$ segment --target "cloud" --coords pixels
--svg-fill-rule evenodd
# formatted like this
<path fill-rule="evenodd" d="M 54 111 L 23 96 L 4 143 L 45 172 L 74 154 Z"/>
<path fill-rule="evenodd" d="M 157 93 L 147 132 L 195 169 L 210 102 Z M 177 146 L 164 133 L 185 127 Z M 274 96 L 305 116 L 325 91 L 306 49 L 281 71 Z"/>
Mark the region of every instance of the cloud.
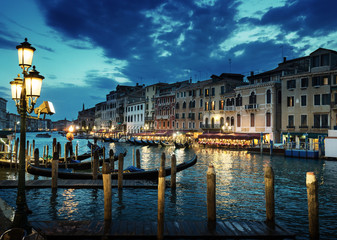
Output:
<path fill-rule="evenodd" d="M 202 75 L 206 77 L 228 71 L 247 74 L 252 70 L 258 71 L 276 67 L 278 63 L 282 61 L 282 56 L 298 57 L 308 53 L 306 49 L 314 50 L 322 45 L 326 47 L 334 46 L 332 40 L 335 36 L 337 15 L 334 12 L 334 2 L 330 0 L 324 0 L 320 1 L 312 0 L 305 1 L 283 0 L 276 3 L 268 1 L 252 1 L 234 0 L 228 1 L 204 0 L 194 1 L 190 0 L 178 1 L 174 0 L 160 1 L 155 0 L 137 1 L 104 0 L 100 1 L 82 0 L 69 1 L 63 0 L 48 1 L 38 0 L 43 11 L 47 24 L 62 35 L 70 47 L 83 49 L 98 48 L 103 49 L 106 62 L 115 66 L 113 70 L 87 72 L 84 83 L 96 89 L 112 89 L 116 84 L 121 83 L 141 82 L 147 84 L 151 84 L 158 81 L 169 82 L 179 81 Z M 123 61 L 122 67 L 116 64 L 116 60 Z M 323 35 L 330 38 L 323 39 Z M 314 41 L 315 37 L 321 41 Z"/>

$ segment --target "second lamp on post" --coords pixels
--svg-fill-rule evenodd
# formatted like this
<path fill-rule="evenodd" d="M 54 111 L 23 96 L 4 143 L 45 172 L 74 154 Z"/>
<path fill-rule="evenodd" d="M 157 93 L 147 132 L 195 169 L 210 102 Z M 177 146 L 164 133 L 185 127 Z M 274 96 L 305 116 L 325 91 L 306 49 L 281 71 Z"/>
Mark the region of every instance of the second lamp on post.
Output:
<path fill-rule="evenodd" d="M 22 69 L 23 73 L 23 79 L 19 76 L 9 83 L 11 84 L 12 99 L 16 102 L 17 110 L 20 115 L 21 120 L 20 121 L 21 125 L 20 130 L 20 140 L 19 163 L 18 186 L 16 205 L 17 205 L 13 222 L 13 227 L 25 228 L 27 232 L 31 232 L 31 227 L 29 226 L 27 214 L 29 210 L 26 202 L 25 183 L 25 163 L 26 125 L 27 114 L 33 113 L 35 103 L 40 96 L 41 88 L 44 77 L 40 75 L 38 71 L 37 72 L 34 65 L 33 70 L 27 73 L 32 64 L 33 55 L 35 50 L 27 41 L 25 38 L 25 41 L 16 47 L 18 51 L 19 65 Z"/>

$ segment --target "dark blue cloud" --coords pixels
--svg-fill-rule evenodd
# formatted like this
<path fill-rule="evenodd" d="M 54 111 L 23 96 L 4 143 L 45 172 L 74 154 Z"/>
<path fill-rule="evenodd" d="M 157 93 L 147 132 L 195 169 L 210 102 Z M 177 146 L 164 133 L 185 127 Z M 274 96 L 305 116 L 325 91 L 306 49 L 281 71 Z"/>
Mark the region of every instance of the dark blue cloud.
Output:
<path fill-rule="evenodd" d="M 260 20 L 253 16 L 249 16 L 237 21 L 234 20 L 237 14 L 236 8 L 240 3 L 234 0 L 230 1 L 215 1 L 214 6 L 198 6 L 193 0 L 175 1 L 144 0 L 140 1 L 128 0 L 103 0 L 99 1 L 83 0 L 60 0 L 50 1 L 38 0 L 48 25 L 62 34 L 70 46 L 84 49 L 97 46 L 103 49 L 108 62 L 112 59 L 127 60 L 127 65 L 120 69 L 121 74 L 135 83 L 141 81 L 147 85 L 159 81 L 170 82 L 184 80 L 197 75 L 210 76 L 214 74 L 218 75 L 228 71 L 247 74 L 252 70 L 259 71 L 272 69 L 282 60 L 282 56 L 293 57 L 303 56 L 303 52 L 310 46 L 303 46 L 295 48 L 282 42 L 287 34 L 296 31 L 300 37 L 291 41 L 299 42 L 303 36 L 322 35 L 336 30 L 337 17 L 332 6 L 336 5 L 333 0 L 325 0 L 289 1 L 286 6 L 269 9 Z M 231 37 L 234 31 L 239 31 L 240 24 L 245 24 L 253 27 L 275 25 L 280 26 L 280 31 L 275 41 L 267 37 L 241 44 L 237 44 L 226 52 L 219 48 L 220 44 Z M 88 75 L 85 81 L 90 86 L 101 89 L 110 89 L 116 85 L 114 79 L 100 76 Z M 80 41 L 89 42 L 89 45 L 80 45 Z M 237 51 L 243 51 L 242 55 L 235 56 Z M 209 56 L 213 52 L 217 54 L 217 58 Z"/>
<path fill-rule="evenodd" d="M 297 31 L 300 36 L 312 35 L 321 36 L 330 32 L 337 30 L 337 15 L 335 9 L 337 5 L 335 0 L 308 0 L 304 1 L 293 1 L 283 7 L 274 8 L 270 10 L 265 14 L 261 20 L 261 24 L 276 24 L 282 26 L 283 29 L 287 31 Z"/>

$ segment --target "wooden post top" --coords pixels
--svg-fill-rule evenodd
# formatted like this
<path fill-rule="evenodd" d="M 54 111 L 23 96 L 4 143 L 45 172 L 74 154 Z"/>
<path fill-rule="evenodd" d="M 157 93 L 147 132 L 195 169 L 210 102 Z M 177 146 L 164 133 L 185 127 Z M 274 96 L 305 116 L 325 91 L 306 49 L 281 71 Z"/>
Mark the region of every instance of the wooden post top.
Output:
<path fill-rule="evenodd" d="M 272 167 L 269 165 L 265 167 L 264 170 L 264 177 L 267 178 L 274 178 L 274 173 Z"/>
<path fill-rule="evenodd" d="M 207 175 L 214 174 L 215 176 L 215 169 L 213 165 L 211 164 L 210 164 L 207 171 Z"/>
<path fill-rule="evenodd" d="M 306 175 L 306 184 L 310 184 L 316 182 L 316 177 L 314 173 L 315 172 L 307 172 Z"/>
<path fill-rule="evenodd" d="M 104 164 L 103 162 L 102 170 L 102 174 L 110 174 L 111 173 L 110 164 L 106 162 Z"/>

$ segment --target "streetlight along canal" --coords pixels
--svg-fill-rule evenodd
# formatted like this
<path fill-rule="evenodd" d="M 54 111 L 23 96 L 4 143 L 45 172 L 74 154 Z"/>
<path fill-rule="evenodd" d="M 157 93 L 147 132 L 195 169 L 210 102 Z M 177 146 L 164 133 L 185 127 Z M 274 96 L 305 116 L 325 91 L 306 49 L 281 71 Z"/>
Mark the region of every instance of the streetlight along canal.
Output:
<path fill-rule="evenodd" d="M 186 150 L 164 147 L 132 146 L 126 143 L 99 143 L 99 145 L 105 146 L 108 153 L 110 147 L 114 149 L 125 148 L 129 151 L 125 159 L 125 166 L 132 165 L 132 151 L 134 147 L 140 150 L 142 169 L 159 167 L 161 154 L 164 150 L 168 160 L 174 152 L 177 159 L 177 164 L 198 155 L 198 161 L 196 165 L 177 174 L 177 185 L 176 192 L 166 188 L 165 199 L 165 221 L 194 220 L 207 220 L 206 187 L 206 173 L 210 162 L 214 165 L 217 177 L 216 196 L 217 220 L 231 219 L 264 221 L 266 217 L 265 211 L 264 186 L 264 167 L 269 164 L 273 167 L 275 178 L 275 208 L 276 222 L 284 226 L 289 230 L 297 234 L 297 239 L 308 239 L 308 214 L 306 184 L 306 172 L 315 172 L 319 183 L 319 197 L 320 235 L 322 239 L 336 239 L 337 199 L 337 192 L 335 188 L 337 181 L 337 162 L 329 161 L 298 159 L 256 154 L 249 154 L 245 151 L 233 151 L 205 148 L 199 148 Z M 29 221 L 56 220 L 103 220 L 104 214 L 104 204 L 103 189 L 60 189 L 54 195 L 50 189 L 28 189 L 26 198 L 32 212 L 29 216 Z M 129 188 L 124 188 L 122 194 L 118 194 L 117 188 L 112 188 L 112 220 L 147 221 L 157 221 L 157 189 Z M 63 146 L 67 139 L 53 132 L 51 139 L 36 139 L 36 147 L 43 148 L 45 144 L 52 145 L 52 138 L 57 137 L 57 141 Z M 9 204 L 15 207 L 16 191 L 12 189 L 1 189 L 0 196 Z M 0 174 L 1 179 L 13 178 L 14 172 L 2 168 Z M 88 150 L 85 139 L 74 139 L 74 144 L 79 143 L 79 148 L 82 152 Z M 27 139 L 31 142 L 36 134 L 27 132 Z M 27 174 L 27 179 L 34 179 L 31 175 Z"/>

